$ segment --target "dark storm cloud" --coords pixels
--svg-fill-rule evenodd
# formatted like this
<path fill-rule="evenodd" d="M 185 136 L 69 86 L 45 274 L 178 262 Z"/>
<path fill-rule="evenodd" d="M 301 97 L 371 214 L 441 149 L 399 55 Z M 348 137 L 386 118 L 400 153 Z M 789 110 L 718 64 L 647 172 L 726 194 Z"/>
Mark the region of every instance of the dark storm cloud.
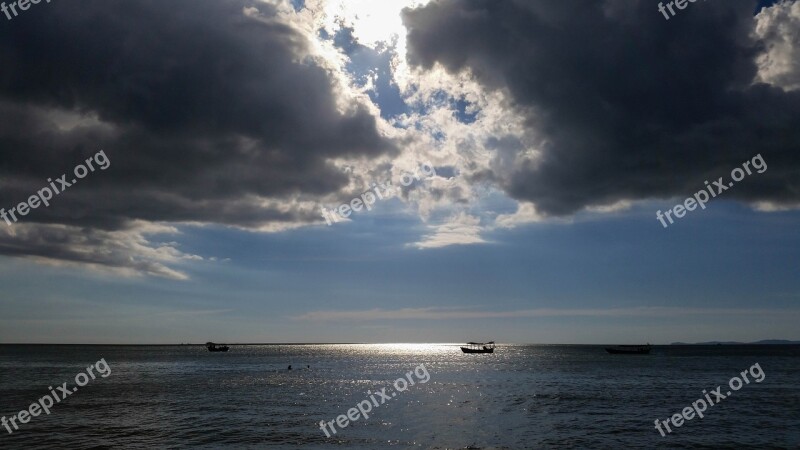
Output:
<path fill-rule="evenodd" d="M 397 151 L 377 130 L 375 119 L 366 109 L 354 106 L 349 113 L 339 113 L 334 84 L 328 71 L 309 57 L 309 42 L 299 31 L 279 19 L 273 6 L 259 2 L 223 0 L 189 0 L 153 1 L 88 0 L 77 2 L 55 2 L 34 8 L 0 25 L 0 207 L 10 209 L 65 172 L 70 180 L 73 167 L 103 149 L 112 163 L 108 170 L 95 172 L 53 200 L 48 208 L 38 208 L 12 227 L 0 222 L 0 254 L 30 256 L 130 268 L 147 273 L 159 272 L 146 263 L 126 263 L 130 252 L 147 251 L 145 246 L 108 248 L 114 237 L 102 233 L 147 229 L 129 226 L 134 221 L 185 221 L 253 227 L 320 221 L 318 211 L 307 211 L 280 203 L 282 199 L 333 193 L 347 183 L 346 176 L 326 163 L 326 159 L 340 156 L 369 157 Z M 86 238 L 62 236 L 71 232 L 84 234 Z"/>
<path fill-rule="evenodd" d="M 7 208 L 23 200 L 47 178 L 66 172 L 102 148 L 112 161 L 112 170 L 91 175 L 47 209 L 28 216 L 28 222 L 48 222 L 117 227 L 129 219 L 189 220 L 250 226 L 274 220 L 304 220 L 290 214 L 251 207 L 246 196 L 278 197 L 296 194 L 326 194 L 347 182 L 341 173 L 326 165 L 325 158 L 341 156 L 371 156 L 393 151 L 392 146 L 377 133 L 375 119 L 361 107 L 344 116 L 337 111 L 333 84 L 327 72 L 307 57 L 307 42 L 299 32 L 276 19 L 273 7 L 261 3 L 219 0 L 135 1 L 58 2 L 29 11 L 0 27 L 0 60 L 4 63 L 0 79 L 0 146 L 2 153 L 0 203 Z M 65 127 L 65 112 L 81 113 L 97 119 Z M 243 14 L 245 7 L 258 7 L 261 20 Z"/>
<path fill-rule="evenodd" d="M 725 198 L 793 203 L 800 201 L 800 94 L 761 84 L 751 85 L 757 70 L 754 59 L 763 44 L 751 41 L 754 1 L 696 2 L 668 21 L 657 11 L 657 2 L 623 0 L 606 2 L 577 0 L 541 1 L 441 0 L 418 9 L 404 11 L 403 18 L 408 29 L 409 62 L 428 69 L 438 62 L 453 73 L 468 69 L 489 89 L 506 89 L 528 120 L 531 137 L 543 153 L 541 161 L 516 167 L 513 172 L 486 176 L 499 181 L 511 196 L 536 203 L 538 211 L 554 215 L 571 214 L 586 206 L 612 203 L 622 200 L 684 196 L 703 187 L 703 180 L 716 180 L 760 152 L 770 168 L 766 173 L 748 178 L 726 193 Z"/>

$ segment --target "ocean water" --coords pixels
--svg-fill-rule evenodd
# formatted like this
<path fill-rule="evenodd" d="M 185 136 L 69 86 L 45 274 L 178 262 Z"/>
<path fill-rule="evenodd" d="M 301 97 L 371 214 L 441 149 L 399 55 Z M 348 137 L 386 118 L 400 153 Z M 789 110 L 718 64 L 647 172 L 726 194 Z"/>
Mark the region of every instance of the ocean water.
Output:
<path fill-rule="evenodd" d="M 0 427 L 0 448 L 319 448 L 366 449 L 389 448 L 483 449 L 564 448 L 800 448 L 800 346 L 663 346 L 646 356 L 609 355 L 599 346 L 500 345 L 494 355 L 465 355 L 454 344 L 290 345 L 234 346 L 229 353 L 210 353 L 200 346 L 0 346 L 0 416 L 11 417 L 65 382 L 75 389 L 75 376 L 102 358 L 112 370 L 106 378 L 99 376 L 51 408 L 51 414 L 33 417 L 11 434 Z M 654 427 L 654 419 L 667 419 L 721 384 L 723 393 L 729 391 L 728 380 L 758 363 L 766 377 L 759 384 L 753 380 L 708 410 L 662 437 Z M 377 407 L 328 438 L 318 423 L 333 420 L 383 388 L 397 395 Z M 391 385 L 416 367 L 420 375 L 407 375 L 416 382 L 401 393 Z M 430 380 L 422 384 L 426 370 Z"/>

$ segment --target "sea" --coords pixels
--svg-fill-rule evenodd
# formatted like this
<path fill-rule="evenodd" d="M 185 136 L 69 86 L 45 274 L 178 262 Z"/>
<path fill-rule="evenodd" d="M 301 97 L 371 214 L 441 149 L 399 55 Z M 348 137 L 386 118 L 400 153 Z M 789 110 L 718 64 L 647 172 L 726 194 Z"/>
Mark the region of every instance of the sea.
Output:
<path fill-rule="evenodd" d="M 397 449 L 682 448 L 800 448 L 800 345 L 654 346 L 650 355 L 611 355 L 601 346 L 573 345 L 498 345 L 494 354 L 463 354 L 457 344 L 306 344 L 302 345 L 232 345 L 228 353 L 210 353 L 201 345 L 150 346 L 0 345 L 0 416 L 16 418 L 17 429 L 0 427 L 0 449 L 71 448 L 176 448 Z M 655 420 L 667 420 L 718 388 L 724 396 L 703 413 L 662 434 L 655 427 Z M 50 414 L 29 406 L 52 392 L 58 396 L 66 381 L 69 394 L 49 408 Z M 734 382 L 732 390 L 730 380 L 746 371 L 749 382 Z M 38 412 L 36 417 L 21 415 L 27 423 L 19 423 L 21 411 Z M 369 418 L 353 413 L 360 403 Z M 93 379 L 86 370 L 94 364 Z"/>

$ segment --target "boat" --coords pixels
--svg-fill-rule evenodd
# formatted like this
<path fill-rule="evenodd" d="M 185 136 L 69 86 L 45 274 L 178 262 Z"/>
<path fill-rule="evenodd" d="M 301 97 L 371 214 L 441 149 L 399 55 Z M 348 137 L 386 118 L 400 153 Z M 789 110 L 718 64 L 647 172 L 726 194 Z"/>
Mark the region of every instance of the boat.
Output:
<path fill-rule="evenodd" d="M 460 347 L 463 353 L 493 353 L 495 348 L 494 340 L 486 343 L 469 342 L 464 346 Z"/>
<path fill-rule="evenodd" d="M 206 348 L 207 348 L 209 352 L 226 352 L 229 350 L 229 346 L 223 344 L 219 345 L 212 342 L 207 342 L 206 344 Z"/>
<path fill-rule="evenodd" d="M 613 347 L 608 347 L 604 349 L 611 354 L 649 354 L 652 346 L 648 343 L 647 345 L 621 345 Z"/>

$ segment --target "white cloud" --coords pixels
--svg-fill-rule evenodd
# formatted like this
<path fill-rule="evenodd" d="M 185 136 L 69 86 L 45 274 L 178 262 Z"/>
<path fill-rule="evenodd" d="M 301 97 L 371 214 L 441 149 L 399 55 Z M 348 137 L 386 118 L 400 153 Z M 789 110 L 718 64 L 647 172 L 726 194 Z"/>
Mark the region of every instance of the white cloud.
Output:
<path fill-rule="evenodd" d="M 800 2 L 783 2 L 762 10 L 756 17 L 755 37 L 763 40 L 766 45 L 766 51 L 757 58 L 759 70 L 756 80 L 778 86 L 786 90 L 793 90 L 800 89 Z"/>
<path fill-rule="evenodd" d="M 787 204 L 783 204 L 772 202 L 763 201 L 761 202 L 757 202 L 753 204 L 754 210 L 761 212 L 782 212 L 796 210 L 800 210 L 800 203 Z"/>
<path fill-rule="evenodd" d="M 99 271 L 111 272 L 124 276 L 148 275 L 177 280 L 185 280 L 189 278 L 187 274 L 170 266 L 182 261 L 203 260 L 201 256 L 180 252 L 174 242 L 161 243 L 149 241 L 146 236 L 158 234 L 181 234 L 176 228 L 159 224 L 137 221 L 124 230 L 108 231 L 64 225 L 55 225 L 20 223 L 0 228 L 0 246 L 6 254 L 15 255 L 14 248 L 22 248 L 26 250 L 15 256 L 24 257 L 43 264 L 54 266 L 84 266 Z"/>
<path fill-rule="evenodd" d="M 421 241 L 413 245 L 421 249 L 443 247 L 453 245 L 478 244 L 487 242 L 480 235 L 482 229 L 480 225 L 480 219 L 462 212 L 448 219 L 445 223 L 433 226 L 434 232 L 423 237 Z"/>
<path fill-rule="evenodd" d="M 514 228 L 518 226 L 542 221 L 545 218 L 536 211 L 535 205 L 528 203 L 519 203 L 517 212 L 510 214 L 501 214 L 496 218 L 495 223 L 498 228 Z"/>

